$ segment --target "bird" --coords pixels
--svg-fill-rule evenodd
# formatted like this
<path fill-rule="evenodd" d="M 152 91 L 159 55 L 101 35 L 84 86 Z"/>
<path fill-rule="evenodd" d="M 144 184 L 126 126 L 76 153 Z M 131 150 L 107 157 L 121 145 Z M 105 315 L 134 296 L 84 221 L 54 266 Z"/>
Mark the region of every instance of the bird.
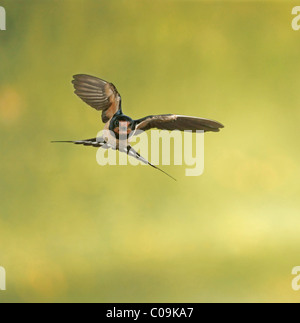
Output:
<path fill-rule="evenodd" d="M 138 119 L 133 119 L 123 113 L 121 96 L 114 84 L 97 77 L 85 74 L 78 74 L 73 76 L 72 83 L 74 87 L 75 93 L 81 100 L 96 110 L 101 112 L 101 116 L 104 127 L 103 135 L 99 137 L 83 140 L 61 141 L 51 141 L 54 143 L 70 143 L 87 146 L 98 147 L 117 150 L 137 159 L 143 163 L 152 167 L 162 172 L 174 180 L 177 180 L 165 171 L 154 165 L 140 155 L 130 144 L 130 138 L 138 133 L 152 129 L 169 130 L 167 131 L 178 130 L 183 131 L 188 130 L 194 132 L 201 130 L 205 132 L 218 132 L 225 126 L 219 122 L 213 120 L 183 115 L 171 114 L 151 115 Z"/>

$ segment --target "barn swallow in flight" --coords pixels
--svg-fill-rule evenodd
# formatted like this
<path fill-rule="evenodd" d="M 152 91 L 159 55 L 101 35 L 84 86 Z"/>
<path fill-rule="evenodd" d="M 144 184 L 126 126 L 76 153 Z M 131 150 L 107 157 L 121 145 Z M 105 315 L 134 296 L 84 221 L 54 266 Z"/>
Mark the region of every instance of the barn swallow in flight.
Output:
<path fill-rule="evenodd" d="M 195 132 L 198 130 L 217 132 L 224 127 L 220 122 L 202 118 L 179 115 L 172 114 L 152 115 L 136 120 L 134 120 L 128 116 L 123 114 L 121 104 L 121 96 L 113 84 L 96 77 L 82 74 L 75 75 L 72 82 L 74 86 L 76 95 L 93 108 L 102 112 L 102 120 L 105 125 L 104 128 L 103 136 L 86 140 L 70 141 L 58 141 L 88 146 L 99 147 L 106 149 L 111 148 L 127 154 L 152 167 L 161 171 L 170 177 L 174 178 L 159 168 L 152 164 L 144 158 L 131 147 L 129 143 L 131 137 L 138 131 L 145 131 L 154 128 L 165 130 L 181 130 L 179 131 L 189 130 Z"/>

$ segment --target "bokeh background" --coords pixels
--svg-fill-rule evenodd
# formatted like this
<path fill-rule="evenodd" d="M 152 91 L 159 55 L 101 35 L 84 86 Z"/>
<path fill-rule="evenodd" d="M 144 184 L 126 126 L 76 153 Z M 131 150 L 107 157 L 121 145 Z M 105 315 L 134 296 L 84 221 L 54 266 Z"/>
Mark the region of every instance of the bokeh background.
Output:
<path fill-rule="evenodd" d="M 4 1 L 0 2 L 7 12 L 7 30 L 0 33 L 0 263 L 7 270 L 7 291 L 0 293 L 0 302 L 296 302 L 300 300 L 300 293 L 292 290 L 292 268 L 300 264 L 299 146 L 300 98 L 299 63 L 300 33 L 291 29 L 293 1 L 172 1 L 116 0 L 110 1 L 82 0 Z M 102 128 L 99 114 L 75 97 L 70 80 L 75 73 L 88 73 L 114 82 L 122 95 L 124 111 L 135 118 L 156 113 L 176 113 L 206 117 L 221 121 L 226 127 L 221 133 L 205 134 L 205 173 L 199 177 L 184 177 L 184 166 L 164 166 L 165 170 L 178 178 L 177 184 L 149 167 L 117 166 L 100 167 L 96 162 L 96 149 L 77 146 L 51 145 L 49 141 L 60 139 L 81 139 L 93 136 Z"/>

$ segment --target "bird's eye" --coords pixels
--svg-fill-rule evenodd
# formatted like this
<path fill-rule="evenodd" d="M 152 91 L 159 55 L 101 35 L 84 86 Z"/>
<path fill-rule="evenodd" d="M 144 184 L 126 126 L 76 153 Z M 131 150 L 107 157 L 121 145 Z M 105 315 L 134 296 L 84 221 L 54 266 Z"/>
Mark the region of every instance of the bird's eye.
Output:
<path fill-rule="evenodd" d="M 119 122 L 120 121 L 116 120 L 115 125 L 118 126 L 119 126 Z"/>

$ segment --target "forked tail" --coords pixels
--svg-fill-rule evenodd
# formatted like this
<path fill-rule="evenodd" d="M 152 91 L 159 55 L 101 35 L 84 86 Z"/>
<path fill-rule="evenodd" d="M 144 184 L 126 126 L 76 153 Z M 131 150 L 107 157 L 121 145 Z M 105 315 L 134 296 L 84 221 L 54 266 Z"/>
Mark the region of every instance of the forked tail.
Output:
<path fill-rule="evenodd" d="M 176 179 L 172 176 L 163 170 L 158 167 L 154 165 L 149 162 L 148 161 L 148 165 L 149 165 L 154 168 L 160 171 L 175 181 L 177 181 L 177 179 Z"/>
<path fill-rule="evenodd" d="M 89 146 L 107 148 L 105 149 L 112 148 L 101 138 L 95 138 L 91 139 L 74 141 L 51 141 L 51 143 L 69 143 L 79 145 Z M 158 170 L 166 175 L 175 181 L 177 181 L 175 178 L 163 170 L 156 166 L 152 164 L 144 158 L 138 153 L 130 146 L 128 146 L 127 149 L 118 149 L 122 152 L 126 153 L 130 156 L 135 158 L 152 167 Z"/>
<path fill-rule="evenodd" d="M 127 147 L 127 152 L 128 155 L 133 157 L 143 162 L 143 163 L 148 165 L 160 171 L 175 181 L 178 181 L 175 178 L 163 170 L 156 166 L 152 164 L 147 160 L 143 157 L 130 146 Z M 122 152 L 126 152 L 126 151 L 124 151 Z"/>

